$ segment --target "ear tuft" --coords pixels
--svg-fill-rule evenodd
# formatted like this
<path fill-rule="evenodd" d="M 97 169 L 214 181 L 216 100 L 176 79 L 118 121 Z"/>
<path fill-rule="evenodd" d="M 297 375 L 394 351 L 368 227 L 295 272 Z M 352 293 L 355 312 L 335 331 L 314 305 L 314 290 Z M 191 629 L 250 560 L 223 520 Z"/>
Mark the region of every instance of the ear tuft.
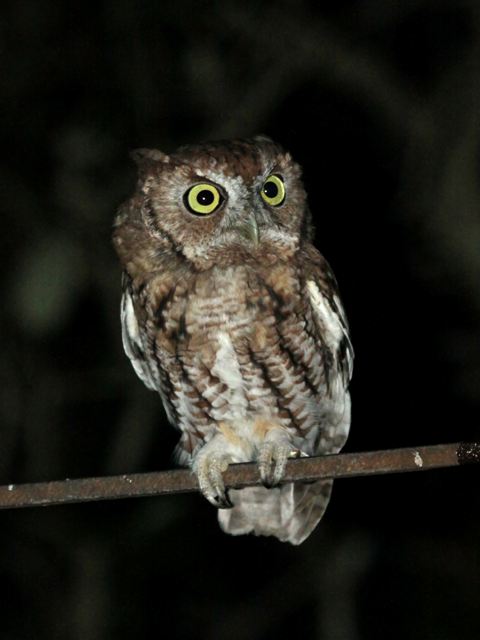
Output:
<path fill-rule="evenodd" d="M 170 157 L 166 154 L 156 149 L 152 149 L 140 148 L 141 149 L 136 149 L 130 152 L 130 156 L 139 167 L 149 164 L 160 162 L 168 162 Z"/>
<path fill-rule="evenodd" d="M 158 150 L 154 149 L 139 148 L 130 152 L 130 156 L 134 161 L 138 169 L 138 175 L 140 182 L 146 183 L 148 179 L 158 174 L 159 163 L 160 164 L 169 162 L 169 156 Z"/>

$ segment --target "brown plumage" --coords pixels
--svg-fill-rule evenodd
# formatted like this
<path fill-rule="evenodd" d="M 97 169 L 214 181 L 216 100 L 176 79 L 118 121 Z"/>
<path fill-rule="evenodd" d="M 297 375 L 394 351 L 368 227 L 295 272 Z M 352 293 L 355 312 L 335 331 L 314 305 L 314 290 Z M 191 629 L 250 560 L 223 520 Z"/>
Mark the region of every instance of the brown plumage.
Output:
<path fill-rule="evenodd" d="M 299 166 L 280 147 L 265 137 L 184 147 L 169 156 L 155 150 L 138 150 L 134 155 L 140 172 L 136 192 L 120 209 L 115 223 L 114 243 L 123 267 L 122 327 L 124 347 L 136 371 L 148 387 L 160 393 L 169 421 L 181 431 L 177 452 L 179 463 L 192 466 L 205 497 L 219 508 L 219 522 L 225 531 L 235 534 L 254 532 L 299 544 L 311 533 L 327 506 L 332 482 L 279 486 L 288 456 L 339 452 L 347 437 L 350 419 L 350 403 L 347 387 L 351 374 L 353 355 L 334 277 L 326 261 L 310 243 L 312 232 Z M 226 493 L 221 474 L 230 462 L 257 460 L 264 486 Z"/>

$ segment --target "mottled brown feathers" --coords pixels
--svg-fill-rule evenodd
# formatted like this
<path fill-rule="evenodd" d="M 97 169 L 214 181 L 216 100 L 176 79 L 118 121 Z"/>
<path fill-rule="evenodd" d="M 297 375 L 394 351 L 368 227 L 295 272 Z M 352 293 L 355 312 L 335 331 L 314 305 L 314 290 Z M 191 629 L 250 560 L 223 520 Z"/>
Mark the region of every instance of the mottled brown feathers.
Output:
<path fill-rule="evenodd" d="M 124 271 L 122 310 L 123 343 L 140 379 L 160 394 L 170 422 L 181 431 L 177 453 L 180 463 L 192 465 L 205 496 L 218 507 L 234 507 L 230 515 L 219 514 L 222 527 L 229 532 L 271 535 L 298 544 L 310 533 L 326 507 L 331 486 L 274 490 L 270 493 L 237 491 L 232 504 L 221 475 L 230 461 L 258 460 L 260 473 L 266 487 L 280 482 L 286 459 L 293 452 L 309 455 L 339 451 L 348 435 L 350 408 L 347 386 L 351 374 L 352 350 L 334 276 L 325 260 L 310 243 L 311 228 L 300 168 L 283 149 L 265 137 L 182 147 L 170 155 L 154 150 L 140 150 L 134 155 L 140 171 L 135 195 L 120 209 L 115 222 L 114 243 Z M 208 215 L 197 215 L 187 207 L 186 195 L 192 186 L 204 184 L 221 194 L 216 210 Z M 270 206 L 261 191 L 271 173 L 280 178 L 287 194 L 279 206 Z"/>

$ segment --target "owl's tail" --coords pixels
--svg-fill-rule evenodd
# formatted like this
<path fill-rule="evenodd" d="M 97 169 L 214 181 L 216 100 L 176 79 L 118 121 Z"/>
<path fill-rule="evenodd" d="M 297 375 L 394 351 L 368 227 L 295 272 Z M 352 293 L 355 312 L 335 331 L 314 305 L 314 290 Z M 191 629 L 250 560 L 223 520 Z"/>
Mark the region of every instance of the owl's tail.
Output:
<path fill-rule="evenodd" d="M 257 535 L 274 536 L 283 541 L 287 541 L 295 545 L 302 543 L 311 533 L 322 517 L 329 502 L 332 486 L 332 480 L 323 480 L 310 483 L 291 483 L 269 489 L 262 487 L 254 487 L 237 490 L 231 490 L 230 496 L 234 505 L 233 509 L 223 509 L 218 511 L 218 517 L 221 528 L 227 533 L 234 535 L 253 533 Z"/>

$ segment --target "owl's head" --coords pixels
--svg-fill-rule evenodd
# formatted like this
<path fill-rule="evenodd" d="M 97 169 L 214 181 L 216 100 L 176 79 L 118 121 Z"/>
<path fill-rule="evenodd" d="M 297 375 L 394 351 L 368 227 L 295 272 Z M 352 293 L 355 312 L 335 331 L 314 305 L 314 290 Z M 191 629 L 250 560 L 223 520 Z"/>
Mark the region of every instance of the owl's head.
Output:
<path fill-rule="evenodd" d="M 266 137 L 260 136 L 250 139 L 215 142 L 181 147 L 175 153 L 168 155 L 156 150 L 141 149 L 133 153 L 139 172 L 137 191 L 129 206 L 119 215 L 122 223 L 129 217 L 135 218 L 135 226 L 143 225 L 145 232 L 153 243 L 158 242 L 158 249 L 169 248 L 193 262 L 197 268 L 203 269 L 220 262 L 225 264 L 262 256 L 281 259 L 291 256 L 298 248 L 303 238 L 309 234 L 310 223 L 300 168 L 282 148 Z"/>

